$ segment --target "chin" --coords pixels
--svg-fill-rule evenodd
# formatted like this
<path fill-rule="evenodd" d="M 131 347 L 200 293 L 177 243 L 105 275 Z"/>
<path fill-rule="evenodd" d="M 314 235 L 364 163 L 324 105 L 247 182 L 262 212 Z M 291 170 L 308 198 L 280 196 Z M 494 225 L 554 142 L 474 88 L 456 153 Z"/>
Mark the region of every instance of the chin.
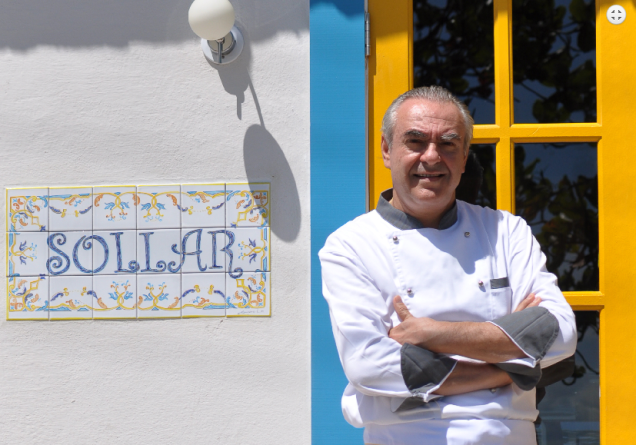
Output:
<path fill-rule="evenodd" d="M 444 205 L 453 200 L 453 196 L 448 194 L 430 190 L 428 189 L 420 189 L 415 191 L 412 195 L 416 201 L 423 203 L 430 204 Z"/>

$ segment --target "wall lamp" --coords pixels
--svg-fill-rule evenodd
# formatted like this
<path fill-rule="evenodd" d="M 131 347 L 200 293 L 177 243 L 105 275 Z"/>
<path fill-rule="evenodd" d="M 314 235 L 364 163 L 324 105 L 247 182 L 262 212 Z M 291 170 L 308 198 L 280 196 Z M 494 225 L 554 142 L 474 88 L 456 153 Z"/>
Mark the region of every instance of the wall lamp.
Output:
<path fill-rule="evenodd" d="M 190 7 L 188 14 L 188 21 L 194 33 L 201 37 L 201 45 L 205 56 L 208 61 L 215 64 L 224 64 L 234 61 L 240 54 L 244 45 L 243 35 L 238 28 L 234 26 L 235 18 L 234 8 L 228 0 L 195 0 Z"/>

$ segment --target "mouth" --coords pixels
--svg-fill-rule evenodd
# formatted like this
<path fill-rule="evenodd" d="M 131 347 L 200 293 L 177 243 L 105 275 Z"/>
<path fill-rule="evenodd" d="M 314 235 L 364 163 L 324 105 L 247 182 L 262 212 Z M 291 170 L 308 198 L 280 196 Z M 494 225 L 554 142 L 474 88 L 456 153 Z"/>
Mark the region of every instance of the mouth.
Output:
<path fill-rule="evenodd" d="M 440 177 L 446 176 L 442 173 L 415 173 L 413 176 L 424 179 L 433 179 L 431 180 L 442 178 Z"/>

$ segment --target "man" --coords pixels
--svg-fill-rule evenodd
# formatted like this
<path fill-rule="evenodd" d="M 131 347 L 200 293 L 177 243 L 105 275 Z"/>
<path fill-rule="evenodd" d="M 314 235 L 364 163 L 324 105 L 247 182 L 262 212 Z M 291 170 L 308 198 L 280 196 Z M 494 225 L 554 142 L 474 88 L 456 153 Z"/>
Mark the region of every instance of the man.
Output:
<path fill-rule="evenodd" d="M 541 369 L 572 355 L 576 346 L 576 331 L 573 313 L 556 285 L 556 278 L 545 269 L 545 258 L 525 221 L 510 214 L 457 201 L 454 195 L 465 166 L 474 123 L 466 107 L 442 87 L 412 89 L 395 100 L 384 116 L 382 131 L 382 150 L 385 166 L 390 169 L 394 188 L 383 193 L 376 209 L 351 221 L 332 234 L 319 254 L 322 263 L 324 295 L 329 304 L 333 330 L 341 361 L 349 382 L 341 402 L 346 421 L 357 427 L 365 427 L 364 442 L 376 444 L 535 444 L 534 421 L 537 415 L 534 387 L 541 377 Z"/>

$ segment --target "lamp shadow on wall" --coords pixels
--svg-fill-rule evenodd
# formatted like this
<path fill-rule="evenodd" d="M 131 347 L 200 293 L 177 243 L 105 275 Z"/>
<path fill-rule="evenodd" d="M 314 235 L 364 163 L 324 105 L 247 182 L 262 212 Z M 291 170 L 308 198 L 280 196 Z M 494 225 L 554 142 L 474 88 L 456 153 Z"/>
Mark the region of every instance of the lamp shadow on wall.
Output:
<path fill-rule="evenodd" d="M 271 211 L 271 229 L 278 238 L 288 242 L 295 240 L 299 234 L 302 215 L 298 190 L 292 170 L 279 144 L 267 129 L 263 126 L 255 124 L 248 128 L 245 134 L 243 148 L 243 155 L 246 173 L 249 182 L 256 182 L 267 180 L 271 182 L 271 191 L 272 201 L 270 205 Z"/>
<path fill-rule="evenodd" d="M 211 67 L 217 71 L 223 87 L 227 93 L 236 96 L 237 106 L 237 118 L 242 119 L 246 91 L 250 90 L 260 123 L 251 125 L 246 131 L 243 143 L 243 157 L 246 175 L 249 182 L 259 182 L 266 181 L 271 183 L 271 195 L 273 199 L 271 206 L 271 229 L 278 238 L 288 242 L 295 240 L 299 234 L 302 215 L 298 188 L 291 168 L 280 145 L 273 136 L 266 128 L 258 98 L 249 73 L 251 61 L 251 47 L 248 32 L 240 27 L 246 38 L 246 45 L 238 59 L 226 65 L 218 65 L 209 62 Z"/>
<path fill-rule="evenodd" d="M 242 108 L 245 101 L 245 91 L 249 88 L 252 94 L 260 122 L 264 128 L 264 123 L 260 107 L 249 73 L 252 58 L 251 47 L 249 40 L 249 33 L 244 30 L 243 27 L 239 27 L 240 31 L 245 35 L 247 41 L 240 56 L 234 61 L 225 65 L 220 65 L 208 62 L 211 67 L 217 71 L 222 84 L 226 92 L 236 97 L 237 118 L 242 119 Z"/>

